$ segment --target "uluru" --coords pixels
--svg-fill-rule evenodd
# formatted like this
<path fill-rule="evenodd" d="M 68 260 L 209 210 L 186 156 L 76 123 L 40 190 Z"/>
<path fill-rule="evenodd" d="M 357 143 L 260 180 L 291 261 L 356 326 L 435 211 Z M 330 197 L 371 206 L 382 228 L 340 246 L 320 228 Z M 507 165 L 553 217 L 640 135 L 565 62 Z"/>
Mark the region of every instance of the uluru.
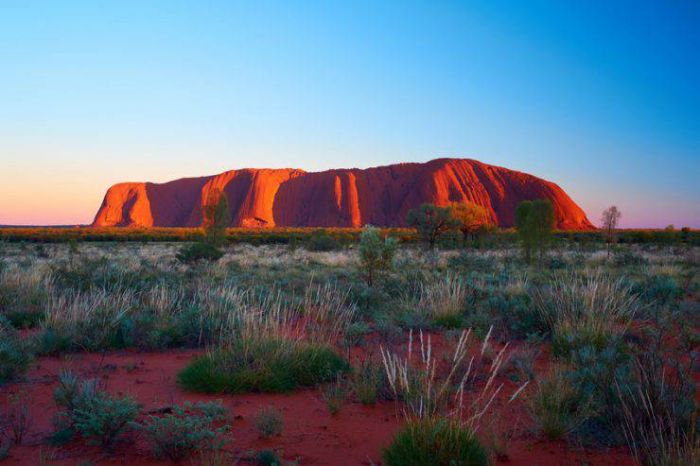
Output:
<path fill-rule="evenodd" d="M 471 202 L 486 207 L 496 225 L 507 227 L 514 225 L 514 210 L 522 200 L 548 199 L 553 203 L 557 229 L 578 230 L 594 228 L 582 209 L 555 183 L 524 173 L 470 159 L 440 158 L 424 163 L 405 163 L 362 169 L 335 169 L 317 172 L 308 172 L 298 169 L 238 169 L 211 176 L 180 179 L 164 183 L 136 182 L 119 183 L 109 188 L 92 224 L 96 227 L 194 227 L 202 224 L 202 205 L 212 190 L 218 189 L 226 193 L 231 211 L 231 227 L 359 227 L 365 224 L 381 226 L 404 226 L 407 212 L 423 203 L 445 205 L 451 202 Z"/>

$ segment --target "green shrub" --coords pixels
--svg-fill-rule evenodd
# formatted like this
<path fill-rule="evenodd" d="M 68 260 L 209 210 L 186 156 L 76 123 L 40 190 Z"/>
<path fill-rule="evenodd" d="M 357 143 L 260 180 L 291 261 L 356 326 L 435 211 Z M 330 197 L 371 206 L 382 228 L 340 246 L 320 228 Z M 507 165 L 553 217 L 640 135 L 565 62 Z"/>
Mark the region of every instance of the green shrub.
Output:
<path fill-rule="evenodd" d="M 535 420 L 538 426 L 550 440 L 557 440 L 573 431 L 587 420 L 592 414 L 590 401 L 583 395 L 578 387 L 574 386 L 567 376 L 566 372 L 562 370 L 556 370 L 539 383 L 535 391 L 530 397 L 527 404 L 530 414 Z"/>
<path fill-rule="evenodd" d="M 0 314 L 0 384 L 7 382 L 14 379 L 25 371 L 28 365 L 31 360 L 31 356 L 27 347 L 21 340 L 19 335 L 8 321 Z"/>
<path fill-rule="evenodd" d="M 91 439 L 105 449 L 109 449 L 114 443 L 118 436 L 123 433 L 139 413 L 139 404 L 132 398 L 127 396 L 115 399 L 105 392 L 100 391 L 93 397 L 84 400 L 73 410 L 74 428 L 85 438 Z"/>
<path fill-rule="evenodd" d="M 272 450 L 267 450 L 262 450 L 257 453 L 255 459 L 257 463 L 261 466 L 282 466 L 282 461 L 276 453 Z"/>
<path fill-rule="evenodd" d="M 347 395 L 347 390 L 340 375 L 336 380 L 336 381 L 325 386 L 321 390 L 323 398 L 331 415 L 335 415 L 339 413 L 346 401 Z"/>
<path fill-rule="evenodd" d="M 172 406 L 172 412 L 159 416 L 150 416 L 141 427 L 145 432 L 157 457 L 165 457 L 175 462 L 190 456 L 196 452 L 221 448 L 223 442 L 219 437 L 229 429 L 227 425 L 217 427 L 213 425 L 225 420 L 226 410 L 220 402 L 202 402 L 194 404 L 187 402 L 182 406 Z"/>
<path fill-rule="evenodd" d="M 360 242 L 358 247 L 360 259 L 360 268 L 364 274 L 367 285 L 371 287 L 377 274 L 382 271 L 391 269 L 393 265 L 393 259 L 399 242 L 394 238 L 387 237 L 386 239 L 382 239 L 378 228 L 368 225 L 364 227 L 360 237 Z"/>
<path fill-rule="evenodd" d="M 638 307 L 638 298 L 623 279 L 613 279 L 601 273 L 592 276 L 582 277 L 571 275 L 559 275 L 548 286 L 536 291 L 533 296 L 535 308 L 540 314 L 540 321 L 552 333 L 553 353 L 557 356 L 568 357 L 572 350 L 590 345 L 600 352 L 605 347 L 618 341 L 626 332 Z"/>
<path fill-rule="evenodd" d="M 54 399 L 57 405 L 66 409 L 55 420 L 58 430 L 54 435 L 54 441 L 64 442 L 70 440 L 74 433 L 79 433 L 85 438 L 92 440 L 105 449 L 111 448 L 117 439 L 132 423 L 138 414 L 140 407 L 136 401 L 130 397 L 115 398 L 99 387 L 97 379 L 81 380 L 71 372 L 67 371 L 60 374 L 59 379 L 59 385 L 54 391 Z"/>
<path fill-rule="evenodd" d="M 322 252 L 335 250 L 340 248 L 340 245 L 337 240 L 323 229 L 319 229 L 314 231 L 308 238 L 305 244 L 305 248 L 310 251 Z"/>
<path fill-rule="evenodd" d="M 179 382 L 188 390 L 210 393 L 236 393 L 252 391 L 267 392 L 285 392 L 300 387 L 309 387 L 334 379 L 338 373 L 346 373 L 349 369 L 348 363 L 328 346 L 277 339 L 239 339 L 229 348 L 217 351 L 195 359 L 179 375 Z"/>
<path fill-rule="evenodd" d="M 397 434 L 390 446 L 383 451 L 383 462 L 388 466 L 451 466 L 455 465 L 472 466 L 483 466 L 488 465 L 489 461 L 487 452 L 471 430 L 460 425 L 457 421 L 446 419 L 426 419 L 422 420 L 409 421 Z"/>
<path fill-rule="evenodd" d="M 425 203 L 415 209 L 411 209 L 407 214 L 406 223 L 415 228 L 422 242 L 432 250 L 435 246 L 437 241 L 440 236 L 460 226 L 459 221 L 452 216 L 452 207 L 442 207 L 431 204 Z"/>
<path fill-rule="evenodd" d="M 269 407 L 260 409 L 254 418 L 255 425 L 261 437 L 268 438 L 280 435 L 283 429 L 283 424 L 284 424 L 282 416 L 278 410 L 273 407 Z"/>
<path fill-rule="evenodd" d="M 370 358 L 362 361 L 359 366 L 353 374 L 351 385 L 354 393 L 358 400 L 363 404 L 368 405 L 375 404 L 386 387 L 386 378 L 384 370 L 382 366 L 373 362 Z"/>
<path fill-rule="evenodd" d="M 590 400 L 591 410 L 594 414 L 578 429 L 577 436 L 582 440 L 596 444 L 611 445 L 620 445 L 624 440 L 624 435 L 620 428 L 624 419 L 624 415 L 619 396 L 619 391 L 629 391 L 635 384 L 633 376 L 633 366 L 628 347 L 620 342 L 611 342 L 602 349 L 589 345 L 573 348 L 568 357 L 570 364 L 570 369 L 567 376 L 578 392 L 582 394 L 584 398 Z"/>
<path fill-rule="evenodd" d="M 203 261 L 216 262 L 225 254 L 214 245 L 215 244 L 200 242 L 196 242 L 182 247 L 176 255 L 177 260 L 186 264 L 194 264 Z"/>
<path fill-rule="evenodd" d="M 533 252 L 538 252 L 538 257 L 541 264 L 544 255 L 551 241 L 555 219 L 553 206 L 550 200 L 543 199 L 523 201 L 518 204 L 515 214 L 515 220 L 517 231 L 523 246 L 526 261 L 530 264 Z"/>

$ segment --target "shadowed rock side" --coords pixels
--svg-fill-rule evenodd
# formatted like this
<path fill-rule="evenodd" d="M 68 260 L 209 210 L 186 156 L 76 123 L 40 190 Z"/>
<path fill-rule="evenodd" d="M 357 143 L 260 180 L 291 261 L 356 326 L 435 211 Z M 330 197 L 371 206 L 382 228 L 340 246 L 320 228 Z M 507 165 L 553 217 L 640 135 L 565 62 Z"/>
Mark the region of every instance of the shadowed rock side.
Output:
<path fill-rule="evenodd" d="M 513 226 L 515 207 L 523 200 L 544 198 L 552 200 L 558 229 L 593 229 L 585 214 L 558 185 L 527 174 L 466 159 L 438 159 L 422 164 L 410 163 L 363 169 L 342 169 L 308 173 L 298 169 L 249 169 L 235 170 L 209 177 L 181 179 L 161 184 L 149 183 L 120 183 L 109 188 L 92 226 L 162 226 L 196 227 L 202 224 L 202 205 L 211 190 L 220 189 L 227 194 L 231 211 L 232 226 L 256 227 L 291 226 L 357 227 L 367 224 L 382 226 L 404 226 L 407 211 L 425 202 L 443 205 L 452 202 L 469 201 L 486 207 L 497 224 L 503 227 Z"/>

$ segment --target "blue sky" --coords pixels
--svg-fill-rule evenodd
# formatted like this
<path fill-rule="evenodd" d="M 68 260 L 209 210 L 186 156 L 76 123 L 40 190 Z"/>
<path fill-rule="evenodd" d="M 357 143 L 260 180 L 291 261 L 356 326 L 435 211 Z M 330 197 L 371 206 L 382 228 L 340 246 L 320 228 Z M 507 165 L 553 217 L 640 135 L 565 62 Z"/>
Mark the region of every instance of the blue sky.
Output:
<path fill-rule="evenodd" d="M 4 1 L 0 10 L 0 224 L 66 224 L 90 222 L 108 185 L 121 181 L 160 181 L 245 167 L 297 167 L 309 170 L 343 167 L 366 167 L 405 161 L 424 161 L 438 157 L 467 157 L 531 173 L 559 183 L 596 223 L 603 208 L 615 203 L 623 211 L 622 227 L 700 226 L 700 3 L 693 0 L 616 2 L 612 1 L 336 2 Z"/>

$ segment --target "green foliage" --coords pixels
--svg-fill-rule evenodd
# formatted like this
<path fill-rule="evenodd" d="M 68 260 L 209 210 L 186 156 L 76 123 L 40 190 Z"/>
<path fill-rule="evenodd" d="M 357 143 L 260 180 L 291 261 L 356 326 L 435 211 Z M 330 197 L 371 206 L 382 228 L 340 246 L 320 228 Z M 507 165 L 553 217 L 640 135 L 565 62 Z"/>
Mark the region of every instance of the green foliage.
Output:
<path fill-rule="evenodd" d="M 177 260 L 186 264 L 194 264 L 202 261 L 215 262 L 219 260 L 225 254 L 215 246 L 215 244 L 207 242 L 196 242 L 182 247 L 176 256 Z"/>
<path fill-rule="evenodd" d="M 226 229 L 231 222 L 228 199 L 226 193 L 218 189 L 212 189 L 203 208 L 203 225 L 205 236 L 205 243 L 215 247 L 224 244 L 226 240 Z"/>
<path fill-rule="evenodd" d="M 257 463 L 261 466 L 282 466 L 282 461 L 276 453 L 272 450 L 266 449 L 267 450 L 262 450 L 257 453 L 255 459 Z"/>
<path fill-rule="evenodd" d="M 439 237 L 443 234 L 458 227 L 459 223 L 452 215 L 451 207 L 441 207 L 431 204 L 422 204 L 419 208 L 410 210 L 407 215 L 406 223 L 416 229 L 421 240 L 432 249 L 433 249 Z"/>
<path fill-rule="evenodd" d="M 346 401 L 347 395 L 347 390 L 344 384 L 342 377 L 338 376 L 335 382 L 330 383 L 321 388 L 321 393 L 331 415 L 335 415 L 339 413 Z"/>
<path fill-rule="evenodd" d="M 389 466 L 451 466 L 455 465 L 472 466 L 485 466 L 489 464 L 488 453 L 473 433 L 467 428 L 462 426 L 456 421 L 445 419 L 427 419 L 421 420 L 409 421 L 398 433 L 389 447 L 383 451 L 383 463 Z"/>
<path fill-rule="evenodd" d="M 374 278 L 378 272 L 391 269 L 393 265 L 393 259 L 399 242 L 394 238 L 388 237 L 382 241 L 379 229 L 370 225 L 364 227 L 360 237 L 360 242 L 358 247 L 360 258 L 360 267 L 364 274 L 367 285 L 371 287 L 373 284 Z"/>
<path fill-rule="evenodd" d="M 100 391 L 93 397 L 83 400 L 73 412 L 74 427 L 83 437 L 92 439 L 105 449 L 109 449 L 118 437 L 138 415 L 140 405 L 130 397 L 113 398 L 105 392 Z"/>
<path fill-rule="evenodd" d="M 340 244 L 333 236 L 329 235 L 325 229 L 319 229 L 312 232 L 305 244 L 305 248 L 310 251 L 322 252 L 335 250 L 340 248 Z"/>
<path fill-rule="evenodd" d="M 362 360 L 359 367 L 354 371 L 351 383 L 352 390 L 357 398 L 362 404 L 369 405 L 375 404 L 380 396 L 386 389 L 386 378 L 384 370 L 382 366 L 373 362 L 371 358 L 367 358 Z"/>
<path fill-rule="evenodd" d="M 567 372 L 560 370 L 556 370 L 539 383 L 534 393 L 528 400 L 528 406 L 530 413 L 535 420 L 538 426 L 550 440 L 557 440 L 572 432 L 593 415 L 590 401 L 584 396 L 579 387 L 575 386 L 568 377 Z"/>
<path fill-rule="evenodd" d="M 60 416 L 58 438 L 68 439 L 72 437 L 71 433 L 76 432 L 100 445 L 104 449 L 110 449 L 119 436 L 129 427 L 139 413 L 140 407 L 135 400 L 127 396 L 119 398 L 114 398 L 99 387 L 97 380 L 87 380 L 83 381 L 70 372 L 62 372 L 59 378 L 59 385 L 54 392 L 54 399 L 57 405 L 66 409 Z"/>
<path fill-rule="evenodd" d="M 270 406 L 270 407 L 260 409 L 254 418 L 255 425 L 261 437 L 268 438 L 280 435 L 283 429 L 284 423 L 281 413 L 275 408 Z"/>
<path fill-rule="evenodd" d="M 0 315 L 0 384 L 10 381 L 23 374 L 31 360 L 31 355 L 26 344 L 23 343 L 18 334 L 6 318 Z"/>
<path fill-rule="evenodd" d="M 171 412 L 160 416 L 150 416 L 140 428 L 144 430 L 152 446 L 154 453 L 157 457 L 165 457 L 174 462 L 179 461 L 190 456 L 196 452 L 221 448 L 223 442 L 220 437 L 228 430 L 229 426 L 223 425 L 218 427 L 214 426 L 224 421 L 226 416 L 226 410 L 220 402 L 205 402 L 191 403 L 187 402 L 182 406 L 174 405 Z"/>
<path fill-rule="evenodd" d="M 239 339 L 226 349 L 220 350 L 195 359 L 179 374 L 179 382 L 188 390 L 211 393 L 270 392 L 287 392 L 299 387 L 309 387 L 334 379 L 338 373 L 349 372 L 349 364 L 330 348 L 324 345 L 289 341 L 278 339 L 263 339 L 253 340 Z"/>
<path fill-rule="evenodd" d="M 553 206 L 549 200 L 540 199 L 532 201 L 523 201 L 517 206 L 515 214 L 515 219 L 517 231 L 524 249 L 526 260 L 530 264 L 533 251 L 537 251 L 540 261 L 541 261 L 552 238 L 552 233 L 555 219 Z"/>
<path fill-rule="evenodd" d="M 480 237 L 490 231 L 493 227 L 490 216 L 486 208 L 482 206 L 472 203 L 463 202 L 459 203 L 452 203 L 450 206 L 452 210 L 452 215 L 458 223 L 457 228 L 462 232 L 463 238 L 463 244 L 466 245 L 468 239 L 472 238 Z"/>

